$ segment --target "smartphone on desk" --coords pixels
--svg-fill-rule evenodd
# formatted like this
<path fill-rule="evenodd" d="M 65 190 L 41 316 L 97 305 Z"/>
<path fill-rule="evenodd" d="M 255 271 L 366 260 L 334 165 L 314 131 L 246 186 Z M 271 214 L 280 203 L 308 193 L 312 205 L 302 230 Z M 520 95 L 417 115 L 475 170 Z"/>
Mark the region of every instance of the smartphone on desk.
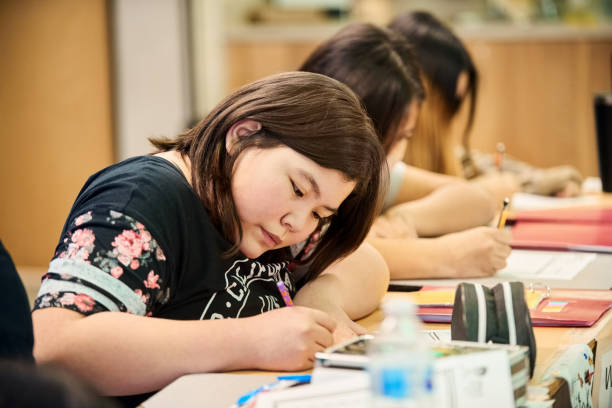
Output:
<path fill-rule="evenodd" d="M 362 369 L 366 368 L 368 362 L 367 351 L 368 344 L 374 337 L 371 333 L 353 338 L 349 340 L 330 347 L 321 352 L 315 353 L 315 358 L 317 365 L 328 367 Z M 431 344 L 451 342 L 450 330 L 422 330 L 425 338 Z"/>
<path fill-rule="evenodd" d="M 353 338 L 349 340 L 330 347 L 321 352 L 315 353 L 316 364 L 326 367 L 350 368 L 355 369 L 365 369 L 368 361 L 367 354 L 367 344 L 375 336 L 367 334 Z"/>

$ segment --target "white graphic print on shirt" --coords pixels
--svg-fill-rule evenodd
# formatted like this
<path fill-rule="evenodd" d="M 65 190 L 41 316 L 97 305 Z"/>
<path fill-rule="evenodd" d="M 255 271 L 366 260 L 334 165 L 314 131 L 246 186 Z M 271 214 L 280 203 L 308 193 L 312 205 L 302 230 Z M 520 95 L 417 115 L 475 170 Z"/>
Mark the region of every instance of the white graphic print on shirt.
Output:
<path fill-rule="evenodd" d="M 261 313 L 281 307 L 280 298 L 276 293 L 272 295 L 269 291 L 253 290 L 253 286 L 257 287 L 266 282 L 263 286 L 270 288 L 275 288 L 278 281 L 282 280 L 290 290 L 293 290 L 293 284 L 290 278 L 286 262 L 265 264 L 246 258 L 234 262 L 230 268 L 225 272 L 225 289 L 213 294 L 202 312 L 200 319 L 238 318 L 248 304 L 251 309 L 256 301 L 259 305 L 259 313 Z M 257 298 L 252 299 L 253 295 Z"/>

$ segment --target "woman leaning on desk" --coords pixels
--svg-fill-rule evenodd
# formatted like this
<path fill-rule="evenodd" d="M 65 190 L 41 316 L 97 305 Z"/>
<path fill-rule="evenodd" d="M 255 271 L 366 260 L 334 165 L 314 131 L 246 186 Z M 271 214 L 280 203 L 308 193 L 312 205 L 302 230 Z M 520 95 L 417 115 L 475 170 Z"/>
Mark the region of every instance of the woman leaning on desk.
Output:
<path fill-rule="evenodd" d="M 387 161 L 391 169 L 391 185 L 386 198 L 386 209 L 377 219 L 367 239 L 383 256 L 393 279 L 469 277 L 490 275 L 505 266 L 505 260 L 510 252 L 510 233 L 482 225 L 490 222 L 499 203 L 486 189 L 460 178 L 436 173 L 399 163 L 402 157 L 420 135 L 413 135 L 418 122 L 420 108 L 430 97 L 424 93 L 419 70 L 412 48 L 408 42 L 398 34 L 371 24 L 354 23 L 346 27 L 316 49 L 301 66 L 300 70 L 323 74 L 345 83 L 359 96 L 372 120 L 387 155 Z"/>
<path fill-rule="evenodd" d="M 331 345 L 336 327 L 351 325 L 336 316 L 350 315 L 366 307 L 371 312 L 386 289 L 385 264 L 375 252 L 359 247 L 380 207 L 380 190 L 385 184 L 386 164 L 371 121 L 350 89 L 336 80 L 312 73 L 285 73 L 263 79 L 236 90 L 194 128 L 173 140 L 153 140 L 158 152 L 154 155 L 130 158 L 92 175 L 76 198 L 37 298 L 33 314 L 35 345 L 34 354 L 37 361 L 59 363 L 93 384 L 103 395 L 128 396 L 119 400 L 127 405 L 135 405 L 151 393 L 184 374 L 245 369 L 301 370 L 312 366 L 314 353 Z M 295 259 L 294 245 L 303 242 L 319 227 L 326 226 L 326 233 L 307 259 L 310 267 L 299 276 L 286 266 Z M 276 284 L 281 280 L 296 297 L 296 307 L 285 308 Z M 337 270 L 339 264 L 353 261 L 348 278 Z M 374 280 L 382 268 L 383 279 L 364 287 L 359 279 Z M 303 291 L 314 293 L 297 301 Z"/>
<path fill-rule="evenodd" d="M 429 12 L 415 11 L 399 15 L 389 25 L 390 29 L 402 35 L 413 45 L 417 59 L 423 73 L 423 80 L 428 99 L 423 103 L 413 142 L 403 158 L 406 163 L 434 172 L 473 179 L 497 194 L 499 203 L 508 192 L 508 188 L 535 194 L 563 196 L 573 196 L 580 193 L 582 177 L 574 167 L 566 165 L 540 169 L 505 155 L 503 144 L 498 147 L 500 151 L 493 154 L 486 154 L 471 149 L 469 140 L 478 98 L 479 75 L 471 56 L 460 39 L 445 25 Z M 460 142 L 451 137 L 450 126 L 458 116 L 459 111 L 465 100 L 470 100 L 467 122 Z"/>

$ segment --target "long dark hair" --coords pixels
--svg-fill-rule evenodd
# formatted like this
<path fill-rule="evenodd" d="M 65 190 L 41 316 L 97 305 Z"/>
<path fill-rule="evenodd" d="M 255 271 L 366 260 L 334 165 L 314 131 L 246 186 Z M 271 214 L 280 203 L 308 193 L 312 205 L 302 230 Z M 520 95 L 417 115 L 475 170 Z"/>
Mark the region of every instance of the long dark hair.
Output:
<path fill-rule="evenodd" d="M 360 98 L 372 120 L 385 150 L 387 151 L 403 136 L 396 131 L 414 98 L 420 101 L 425 97 L 416 59 L 408 42 L 399 35 L 388 30 L 365 23 L 355 23 L 347 26 L 327 41 L 319 46 L 306 60 L 299 70 L 324 74 L 348 85 Z"/>
<path fill-rule="evenodd" d="M 337 214 L 328 221 L 327 229 L 316 249 L 308 259 L 310 266 L 306 279 L 312 279 L 331 263 L 355 250 L 364 239 L 381 205 L 381 189 L 385 188 L 387 171 L 384 153 L 369 118 L 355 95 L 349 88 L 337 81 L 322 75 L 300 72 L 290 72 L 270 76 L 242 87 L 229 96 L 216 107 L 197 125 L 175 139 L 151 139 L 152 144 L 161 151 L 176 150 L 190 159 L 193 188 L 209 212 L 211 219 L 228 240 L 236 242 L 229 254 L 237 253 L 242 233 L 231 189 L 231 179 L 234 163 L 242 151 L 250 147 L 269 148 L 284 145 L 307 157 L 323 167 L 341 171 L 348 180 L 356 181 L 356 187 L 340 206 Z M 232 125 L 244 119 L 250 119 L 261 123 L 261 130 L 241 139 L 233 148 L 230 156 L 225 149 L 225 137 Z M 285 248 L 265 253 L 262 257 L 264 261 L 292 260 L 289 251 Z M 238 228 L 238 240 L 234 235 Z"/>
<path fill-rule="evenodd" d="M 389 25 L 390 29 L 403 35 L 414 47 L 421 68 L 431 87 L 441 94 L 447 118 L 452 118 L 459 110 L 464 99 L 469 95 L 470 99 L 470 106 L 462 143 L 465 149 L 469 152 L 469 133 L 472 128 L 477 100 L 479 78 L 477 70 L 469 53 L 460 39 L 445 25 L 430 13 L 423 11 L 415 11 L 403 14 L 395 18 Z M 459 98 L 456 93 L 458 76 L 465 71 L 468 76 L 468 87 L 464 98 Z"/>

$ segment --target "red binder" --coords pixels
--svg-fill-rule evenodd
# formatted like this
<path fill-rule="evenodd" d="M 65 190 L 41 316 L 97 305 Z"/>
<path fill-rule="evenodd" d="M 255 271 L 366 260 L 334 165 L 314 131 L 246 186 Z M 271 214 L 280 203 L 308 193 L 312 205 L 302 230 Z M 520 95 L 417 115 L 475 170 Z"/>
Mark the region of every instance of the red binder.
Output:
<path fill-rule="evenodd" d="M 591 327 L 612 305 L 612 301 L 608 300 L 577 298 L 558 298 L 554 297 L 545 299 L 539 304 L 535 310 L 530 311 L 533 326 L 551 326 L 574 327 Z"/>
<path fill-rule="evenodd" d="M 612 307 L 612 300 L 591 299 L 579 298 L 553 297 L 542 300 L 535 310 L 531 310 L 530 314 L 533 326 L 580 327 L 589 327 L 596 323 L 606 311 Z M 440 306 L 436 307 L 430 306 L 420 306 L 417 310 L 417 314 L 422 321 L 430 323 L 451 323 L 453 307 Z"/>
<path fill-rule="evenodd" d="M 612 291 L 606 290 L 586 290 L 564 289 L 553 289 L 558 294 L 541 299 L 537 296 L 527 301 L 537 305 L 530 308 L 530 314 L 533 326 L 583 327 L 589 327 L 596 323 L 606 311 L 612 307 Z M 431 302 L 419 305 L 419 297 L 415 297 L 417 307 L 417 314 L 422 321 L 432 323 L 451 323 L 453 306 L 443 299 L 438 305 Z M 441 287 L 438 291 L 449 291 L 453 288 Z M 432 287 L 424 287 L 421 291 L 437 289 Z"/>
<path fill-rule="evenodd" d="M 612 209 L 559 209 L 557 210 L 533 211 L 520 212 L 511 217 L 514 224 L 512 231 L 513 238 L 511 244 L 513 248 L 534 249 L 563 250 L 612 253 Z"/>
<path fill-rule="evenodd" d="M 509 221 L 538 222 L 571 223 L 586 224 L 612 224 L 612 209 L 587 208 L 577 209 L 569 209 L 564 209 L 539 210 L 533 211 L 524 211 L 518 212 L 509 217 Z"/>

